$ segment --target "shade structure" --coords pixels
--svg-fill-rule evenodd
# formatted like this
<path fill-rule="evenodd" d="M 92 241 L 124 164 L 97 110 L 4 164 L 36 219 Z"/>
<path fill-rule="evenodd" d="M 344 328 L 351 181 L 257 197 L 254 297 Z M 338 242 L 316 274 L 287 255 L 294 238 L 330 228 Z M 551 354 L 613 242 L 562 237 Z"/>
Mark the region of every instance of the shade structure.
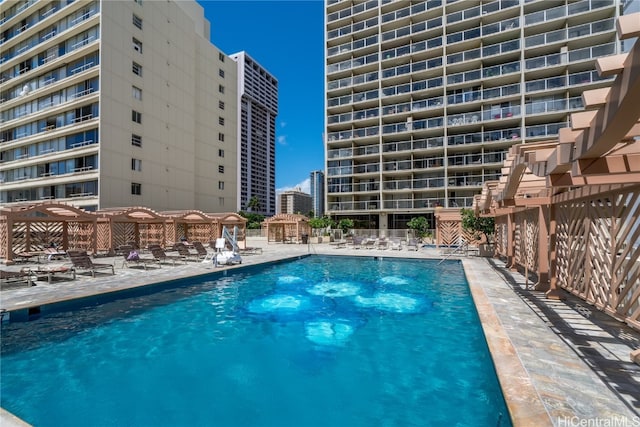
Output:
<path fill-rule="evenodd" d="M 265 220 L 262 224 L 263 229 L 266 229 L 267 239 L 268 242 L 302 242 L 302 236 L 310 234 L 311 229 L 309 225 L 309 220 L 306 216 L 298 214 L 279 214 Z"/>

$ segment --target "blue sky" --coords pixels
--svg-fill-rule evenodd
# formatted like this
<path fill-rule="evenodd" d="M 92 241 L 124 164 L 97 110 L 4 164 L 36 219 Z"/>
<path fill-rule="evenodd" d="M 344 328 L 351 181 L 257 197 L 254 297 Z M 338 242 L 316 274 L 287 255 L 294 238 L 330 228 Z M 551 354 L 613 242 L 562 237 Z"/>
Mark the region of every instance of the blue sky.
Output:
<path fill-rule="evenodd" d="M 211 42 L 228 55 L 244 50 L 278 79 L 279 89 L 279 111 L 276 124 L 276 190 L 288 189 L 300 185 L 307 191 L 309 174 L 312 170 L 324 169 L 324 150 L 322 136 L 324 121 L 324 89 L 323 46 L 324 4 L 321 0 L 303 1 L 290 0 L 284 1 L 261 0 L 211 1 L 199 0 L 211 25 Z"/>

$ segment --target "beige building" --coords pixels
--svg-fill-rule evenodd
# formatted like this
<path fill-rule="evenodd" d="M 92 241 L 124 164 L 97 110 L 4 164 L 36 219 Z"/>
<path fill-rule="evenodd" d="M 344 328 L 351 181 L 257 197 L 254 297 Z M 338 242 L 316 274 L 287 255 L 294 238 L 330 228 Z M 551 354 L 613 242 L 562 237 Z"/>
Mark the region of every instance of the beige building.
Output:
<path fill-rule="evenodd" d="M 208 212 L 235 210 L 237 203 L 237 74 L 235 62 L 210 43 L 210 29 L 201 6 L 194 1 L 41 1 L 25 0 L 0 3 L 1 42 L 0 133 L 0 203 L 7 204 L 54 199 L 91 210 L 119 206 L 146 206 L 157 210 L 198 209 Z"/>
<path fill-rule="evenodd" d="M 278 197 L 278 214 L 298 214 L 307 215 L 313 208 L 313 202 L 312 197 L 310 194 L 302 192 L 298 187 L 294 190 L 290 190 L 280 193 Z"/>
<path fill-rule="evenodd" d="M 326 0 L 326 213 L 337 219 L 347 217 L 380 229 L 402 229 L 413 216 L 424 216 L 432 221 L 436 207 L 471 207 L 484 182 L 499 179 L 509 146 L 557 137 L 559 130 L 569 124 L 571 113 L 582 109 L 582 91 L 610 86 L 613 78 L 600 76 L 593 70 L 597 57 L 619 53 L 627 47 L 616 34 L 615 19 L 631 10 L 635 2 L 608 0 L 550 1 L 546 0 L 378 1 Z"/>

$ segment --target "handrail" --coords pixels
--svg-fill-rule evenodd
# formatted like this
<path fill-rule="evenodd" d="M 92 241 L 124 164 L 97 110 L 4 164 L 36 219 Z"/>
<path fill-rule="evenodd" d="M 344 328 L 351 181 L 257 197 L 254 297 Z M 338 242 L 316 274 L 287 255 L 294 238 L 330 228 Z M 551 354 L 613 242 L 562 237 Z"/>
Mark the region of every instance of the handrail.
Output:
<path fill-rule="evenodd" d="M 450 252 L 442 259 L 438 262 L 438 266 L 439 265 L 443 262 L 448 259 L 452 256 L 458 254 L 458 252 L 468 251 L 469 242 L 465 241 L 466 240 L 461 240 L 461 244 L 459 244 L 457 248 L 454 249 L 454 251 Z"/>

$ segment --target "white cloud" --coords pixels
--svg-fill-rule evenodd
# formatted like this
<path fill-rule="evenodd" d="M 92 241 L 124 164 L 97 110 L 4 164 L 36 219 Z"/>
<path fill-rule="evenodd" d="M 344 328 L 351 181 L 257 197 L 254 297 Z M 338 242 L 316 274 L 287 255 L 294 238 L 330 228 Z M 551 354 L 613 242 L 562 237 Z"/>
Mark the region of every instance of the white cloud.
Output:
<path fill-rule="evenodd" d="M 280 121 L 280 127 L 282 128 L 286 127 L 287 123 L 287 122 L 282 121 L 281 123 Z"/>
<path fill-rule="evenodd" d="M 285 191 L 288 191 L 300 189 L 300 191 L 304 192 L 305 193 L 310 193 L 310 178 L 308 178 L 303 181 L 290 187 L 285 187 L 277 189 L 276 188 L 276 193 L 279 194 Z"/>
<path fill-rule="evenodd" d="M 281 135 L 277 137 L 277 140 L 278 144 L 283 145 L 287 145 L 286 135 Z"/>

